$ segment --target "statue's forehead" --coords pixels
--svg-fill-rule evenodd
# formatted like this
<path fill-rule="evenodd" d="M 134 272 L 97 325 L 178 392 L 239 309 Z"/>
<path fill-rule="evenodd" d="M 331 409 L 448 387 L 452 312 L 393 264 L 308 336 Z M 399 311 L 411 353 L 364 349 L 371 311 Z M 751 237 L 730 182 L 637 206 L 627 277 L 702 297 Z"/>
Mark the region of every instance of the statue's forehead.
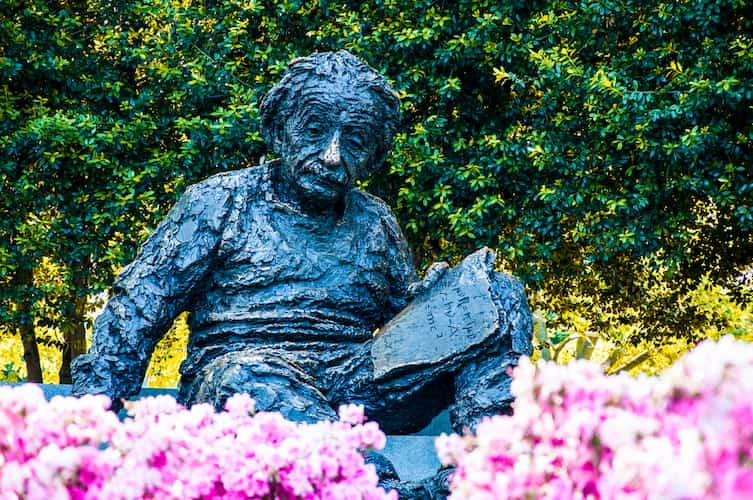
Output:
<path fill-rule="evenodd" d="M 365 119 L 376 119 L 377 111 L 373 97 L 365 88 L 344 82 L 320 82 L 316 84 L 309 83 L 299 92 L 297 107 L 302 111 L 313 109 L 330 117 L 339 117 L 343 120 L 346 115 L 353 117 L 360 115 Z"/>

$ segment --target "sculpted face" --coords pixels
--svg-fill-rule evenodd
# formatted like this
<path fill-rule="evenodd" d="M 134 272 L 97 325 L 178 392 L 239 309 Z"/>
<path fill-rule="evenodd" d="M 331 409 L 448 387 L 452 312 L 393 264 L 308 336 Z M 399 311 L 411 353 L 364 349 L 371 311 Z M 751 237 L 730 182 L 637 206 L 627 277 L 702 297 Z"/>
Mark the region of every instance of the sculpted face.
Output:
<path fill-rule="evenodd" d="M 377 120 L 371 112 L 373 108 L 370 96 L 343 90 L 343 86 L 335 83 L 325 83 L 315 86 L 303 94 L 296 110 L 285 123 L 281 153 L 285 178 L 292 185 L 303 204 L 326 209 L 330 209 L 341 203 L 345 195 L 353 186 L 356 181 L 367 176 L 374 160 L 376 145 L 375 133 L 379 130 Z"/>

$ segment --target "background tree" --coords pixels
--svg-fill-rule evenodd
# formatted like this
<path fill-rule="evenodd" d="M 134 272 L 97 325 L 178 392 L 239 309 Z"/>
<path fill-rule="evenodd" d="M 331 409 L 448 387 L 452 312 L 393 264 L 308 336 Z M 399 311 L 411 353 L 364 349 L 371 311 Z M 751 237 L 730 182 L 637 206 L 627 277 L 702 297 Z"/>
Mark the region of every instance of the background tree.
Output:
<path fill-rule="evenodd" d="M 7 0 L 0 5 L 0 202 L 2 208 L 0 262 L 3 317 L 14 328 L 52 322 L 62 333 L 67 356 L 61 373 L 66 380 L 68 360 L 82 349 L 89 298 L 103 290 L 187 185 L 217 171 L 257 164 L 266 151 L 258 131 L 258 101 L 293 57 L 319 50 L 349 49 L 391 78 L 402 99 L 403 123 L 386 171 L 367 187 L 393 205 L 422 266 L 441 258 L 454 260 L 483 244 L 499 249 L 501 265 L 522 277 L 531 291 L 544 291 L 544 297 L 588 296 L 617 310 L 638 307 L 649 321 L 637 337 L 690 334 L 698 311 L 671 307 L 703 276 L 719 284 L 753 261 L 753 109 L 753 12 L 748 4 L 732 0 L 685 0 L 650 4 L 636 0 L 603 0 L 593 3 L 550 0 L 497 2 L 492 0 L 327 2 L 234 0 L 219 2 L 186 2 L 178 0 L 40 1 Z M 661 273 L 673 293 L 647 293 L 643 279 L 649 269 Z M 37 267 L 45 259 L 60 272 L 55 286 L 45 281 Z M 556 307 L 581 307 L 597 326 L 605 321 L 581 305 L 564 303 Z M 57 315 L 40 311 L 54 306 Z"/>
<path fill-rule="evenodd" d="M 721 282 L 753 260 L 753 164 L 753 18 L 750 6 L 739 2 L 710 0 L 678 2 L 605 1 L 588 4 L 564 1 L 516 2 L 471 1 L 448 4 L 417 2 L 408 10 L 398 1 L 361 5 L 354 37 L 340 37 L 333 45 L 342 44 L 381 65 L 402 93 L 406 121 L 391 163 L 390 181 L 399 186 L 396 197 L 387 192 L 423 262 L 439 257 L 455 258 L 484 243 L 500 249 L 506 267 L 523 277 L 529 287 L 561 296 L 579 288 L 581 293 L 602 296 L 624 308 L 651 300 L 638 285 L 642 266 L 665 267 L 677 292 L 669 301 L 650 304 L 653 325 L 639 335 L 691 334 L 694 311 L 674 316 L 671 301 L 706 274 Z"/>

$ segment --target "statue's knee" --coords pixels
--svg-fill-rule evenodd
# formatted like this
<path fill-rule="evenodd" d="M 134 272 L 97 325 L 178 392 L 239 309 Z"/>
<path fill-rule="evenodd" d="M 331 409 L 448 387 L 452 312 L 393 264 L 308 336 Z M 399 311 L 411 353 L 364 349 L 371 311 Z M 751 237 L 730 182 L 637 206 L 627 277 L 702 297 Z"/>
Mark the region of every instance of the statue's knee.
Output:
<path fill-rule="evenodd" d="M 454 431 L 461 432 L 464 428 L 473 430 L 483 417 L 494 415 L 511 413 L 514 399 L 511 389 L 512 376 L 511 372 L 517 361 L 517 357 L 513 352 L 500 355 L 490 356 L 484 359 L 472 361 L 465 366 L 455 375 L 455 398 L 453 403 L 450 407 L 450 418 Z"/>
<path fill-rule="evenodd" d="M 532 339 L 533 333 L 533 318 L 522 282 L 506 273 L 492 272 L 490 276 L 492 294 L 499 315 L 500 333 L 503 337 L 504 342 L 509 345 L 510 350 L 516 354 L 530 356 L 533 351 Z"/>

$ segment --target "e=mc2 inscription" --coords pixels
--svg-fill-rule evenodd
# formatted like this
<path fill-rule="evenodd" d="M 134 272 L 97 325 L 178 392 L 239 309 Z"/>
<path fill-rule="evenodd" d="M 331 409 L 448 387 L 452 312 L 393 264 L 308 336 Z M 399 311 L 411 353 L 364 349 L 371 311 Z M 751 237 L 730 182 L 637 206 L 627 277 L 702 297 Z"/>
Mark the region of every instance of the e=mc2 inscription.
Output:
<path fill-rule="evenodd" d="M 499 315 L 492 296 L 487 261 L 487 249 L 483 249 L 468 257 L 453 269 L 447 271 L 433 287 L 419 295 L 412 303 L 379 331 L 374 340 L 372 348 L 375 379 L 388 377 L 410 366 L 435 365 L 445 362 L 467 351 L 469 346 L 478 345 L 494 334 L 499 327 Z M 417 331 L 426 333 L 418 336 Z"/>

